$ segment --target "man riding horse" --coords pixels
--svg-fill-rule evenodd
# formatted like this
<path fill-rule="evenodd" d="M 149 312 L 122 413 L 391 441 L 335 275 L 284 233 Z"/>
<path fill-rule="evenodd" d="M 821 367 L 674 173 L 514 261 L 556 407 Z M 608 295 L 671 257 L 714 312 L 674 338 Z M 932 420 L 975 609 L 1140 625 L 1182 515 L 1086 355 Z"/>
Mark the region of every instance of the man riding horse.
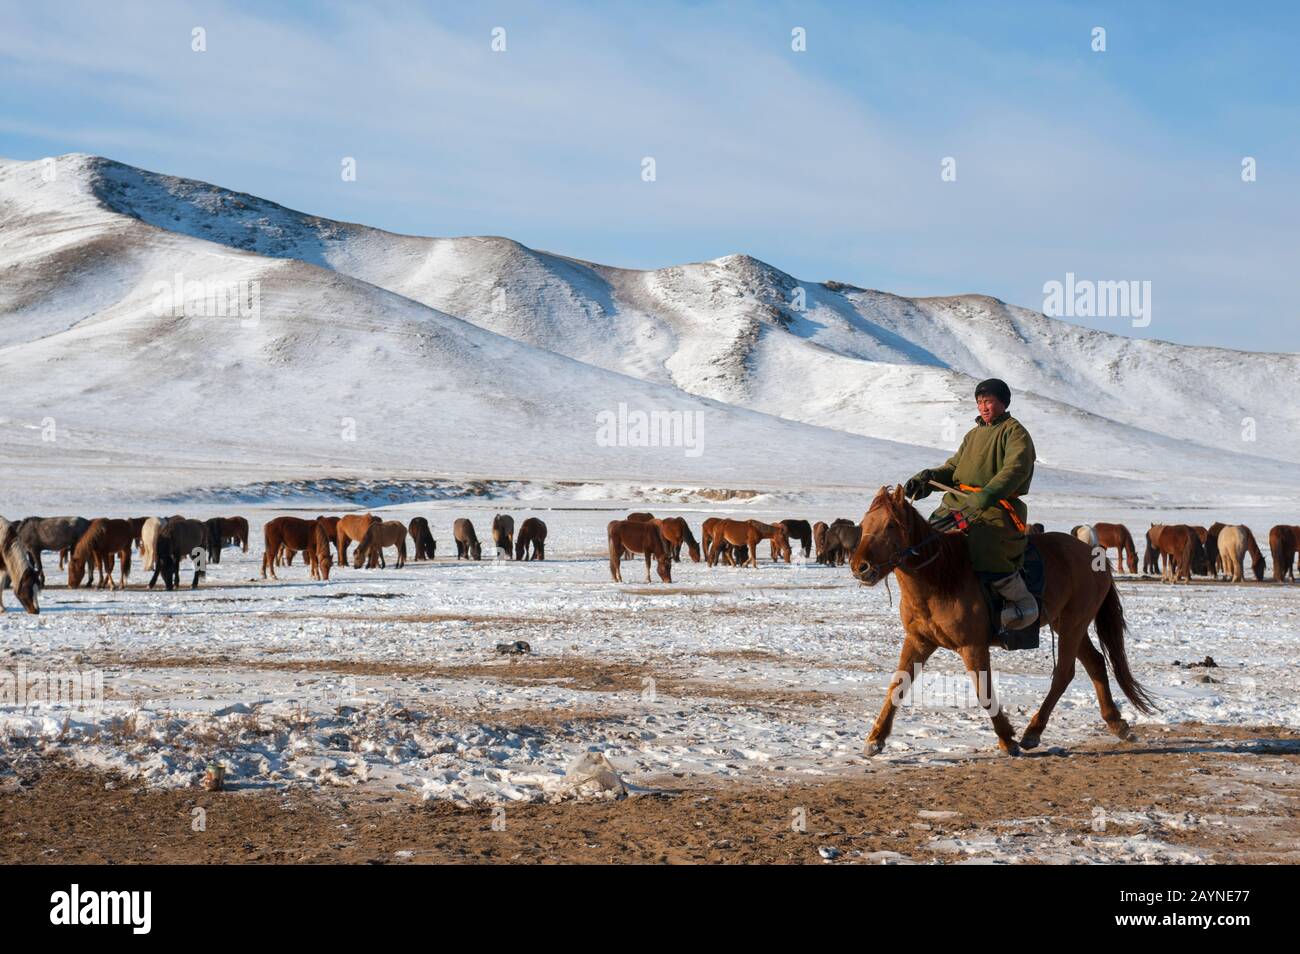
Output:
<path fill-rule="evenodd" d="M 916 501 L 932 493 L 931 480 L 962 490 L 964 494 L 946 493 L 942 503 L 929 518 L 932 524 L 949 523 L 955 510 L 968 522 L 967 545 L 973 568 L 1003 600 L 1000 640 L 1004 646 L 1015 646 L 1007 631 L 1028 627 L 1037 619 L 1039 608 L 1020 571 L 1023 564 L 1027 541 L 1026 530 L 1027 509 L 1021 498 L 1030 488 L 1036 454 L 1030 435 L 1021 423 L 1007 413 L 1011 397 L 1009 387 L 998 378 L 980 382 L 975 391 L 979 415 L 954 455 L 939 468 L 923 470 L 905 483 L 905 494 Z"/>

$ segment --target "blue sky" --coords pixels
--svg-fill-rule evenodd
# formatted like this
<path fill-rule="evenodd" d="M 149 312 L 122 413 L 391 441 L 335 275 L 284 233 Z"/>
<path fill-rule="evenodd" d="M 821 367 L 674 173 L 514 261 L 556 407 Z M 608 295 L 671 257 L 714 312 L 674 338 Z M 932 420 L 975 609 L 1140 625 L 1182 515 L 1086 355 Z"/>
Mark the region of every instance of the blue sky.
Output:
<path fill-rule="evenodd" d="M 501 234 L 550 251 L 622 266 L 653 267 L 747 252 L 806 280 L 834 279 L 913 296 L 977 292 L 1041 309 L 1044 283 L 1065 278 L 1151 281 L 1152 323 L 1138 330 L 1122 317 L 1074 320 L 1121 333 L 1255 350 L 1300 351 L 1300 240 L 1299 7 L 1291 4 L 1145 3 L 567 3 L 510 4 L 6 3 L 0 35 L 0 156 L 28 159 L 78 150 L 213 182 L 321 215 L 427 235 Z M 342 157 L 357 158 L 357 181 L 341 181 Z M 1258 181 L 1240 180 L 1245 155 L 1258 161 Z M 942 158 L 956 159 L 957 181 L 940 180 Z M 190 50 L 195 26 L 207 30 L 207 52 Z M 792 28 L 807 32 L 807 52 L 791 51 Z M 1106 28 L 1106 53 L 1092 52 L 1091 31 Z M 506 52 L 491 51 L 491 30 L 506 29 Z M 655 157 L 657 181 L 640 178 L 644 156 Z"/>

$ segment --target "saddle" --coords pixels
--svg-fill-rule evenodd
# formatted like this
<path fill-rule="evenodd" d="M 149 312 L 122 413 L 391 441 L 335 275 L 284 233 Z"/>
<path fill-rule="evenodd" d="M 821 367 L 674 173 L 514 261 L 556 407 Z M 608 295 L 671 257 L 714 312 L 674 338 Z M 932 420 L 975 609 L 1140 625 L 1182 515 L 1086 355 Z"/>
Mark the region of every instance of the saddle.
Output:
<path fill-rule="evenodd" d="M 990 641 L 995 644 L 1004 644 L 1007 650 L 1037 649 L 1039 645 L 1039 631 L 1044 621 L 1045 565 L 1035 545 L 1030 541 L 1026 548 L 1021 574 L 1028 590 L 1038 604 L 1039 612 L 1034 622 L 1026 627 L 1007 631 L 1005 636 L 1000 637 L 1001 629 L 1000 620 L 1004 600 L 991 586 L 992 580 L 997 579 L 999 574 L 977 573 L 987 603 L 990 628 Z"/>

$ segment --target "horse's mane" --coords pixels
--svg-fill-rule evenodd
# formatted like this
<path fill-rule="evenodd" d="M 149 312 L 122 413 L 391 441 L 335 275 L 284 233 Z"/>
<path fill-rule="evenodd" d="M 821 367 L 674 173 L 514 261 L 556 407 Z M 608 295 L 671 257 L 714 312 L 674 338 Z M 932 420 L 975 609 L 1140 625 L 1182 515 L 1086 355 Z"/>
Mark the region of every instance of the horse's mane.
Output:
<path fill-rule="evenodd" d="M 95 551 L 95 544 L 103 538 L 107 531 L 107 524 L 105 518 L 95 518 L 76 544 L 73 553 L 73 558 L 85 563 L 92 557 Z"/>
<path fill-rule="evenodd" d="M 958 533 L 941 533 L 939 539 L 926 545 L 903 569 L 944 595 L 953 595 L 973 572 L 964 536 Z M 867 512 L 884 507 L 891 517 L 903 527 L 906 544 L 912 546 L 927 540 L 937 532 L 920 513 L 900 495 L 896 497 L 888 488 L 881 488 Z"/>

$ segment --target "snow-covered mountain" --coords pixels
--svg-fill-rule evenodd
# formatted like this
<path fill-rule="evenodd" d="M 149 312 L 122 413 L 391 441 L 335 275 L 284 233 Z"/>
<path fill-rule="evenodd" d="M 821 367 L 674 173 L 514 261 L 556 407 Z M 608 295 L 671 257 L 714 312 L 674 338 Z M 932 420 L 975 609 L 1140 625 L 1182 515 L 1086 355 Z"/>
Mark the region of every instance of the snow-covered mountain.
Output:
<path fill-rule="evenodd" d="M 763 487 L 863 486 L 892 481 L 943 457 L 970 424 L 973 383 L 984 376 L 1003 377 L 1016 393 L 1012 408 L 1034 434 L 1047 487 L 1147 486 L 1178 480 L 1277 487 L 1289 483 L 1300 454 L 1300 407 L 1285 397 L 1300 368 L 1300 356 L 1183 346 L 1084 329 L 980 295 L 915 300 L 830 282 L 801 281 L 745 255 L 640 272 L 543 253 L 496 237 L 430 238 L 403 236 L 299 213 L 259 198 L 90 156 L 70 155 L 51 162 L 0 162 L 0 426 L 7 455 L 28 462 L 111 465 L 135 477 L 153 467 L 198 473 L 336 470 Z M 630 409 L 699 412 L 703 435 L 698 456 L 676 448 L 602 445 L 596 415 Z M 158 313 L 158 287 L 176 280 L 214 284 L 259 283 L 258 320 Z"/>

